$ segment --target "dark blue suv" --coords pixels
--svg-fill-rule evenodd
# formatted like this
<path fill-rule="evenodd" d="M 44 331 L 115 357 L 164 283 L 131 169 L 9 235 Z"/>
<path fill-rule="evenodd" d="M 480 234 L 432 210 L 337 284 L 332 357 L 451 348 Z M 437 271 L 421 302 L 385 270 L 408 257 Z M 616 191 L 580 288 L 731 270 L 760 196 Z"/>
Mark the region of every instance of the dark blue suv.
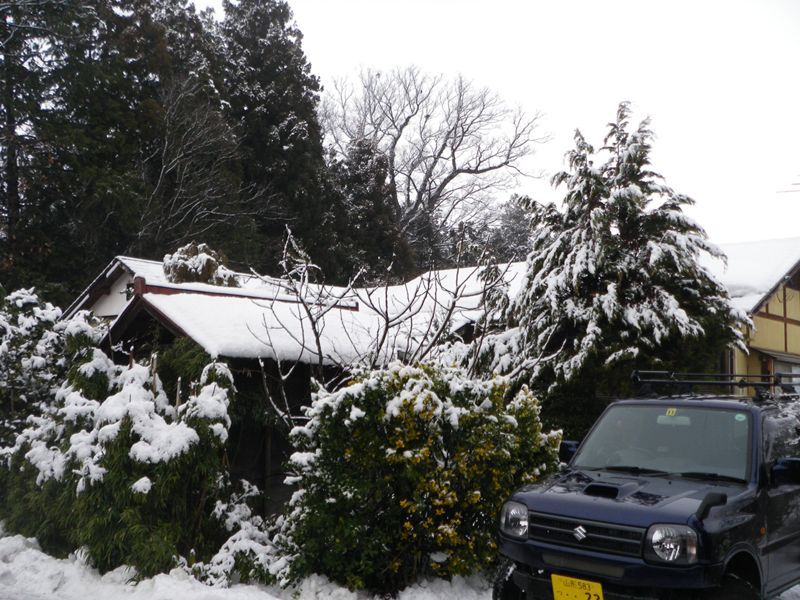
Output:
<path fill-rule="evenodd" d="M 501 509 L 499 535 L 501 562 L 494 584 L 494 600 L 523 599 L 588 600 L 700 598 L 735 600 L 772 597 L 800 582 L 800 403 L 796 396 L 758 401 L 738 398 L 692 396 L 614 402 L 603 412 L 566 467 L 547 481 L 517 490 Z"/>

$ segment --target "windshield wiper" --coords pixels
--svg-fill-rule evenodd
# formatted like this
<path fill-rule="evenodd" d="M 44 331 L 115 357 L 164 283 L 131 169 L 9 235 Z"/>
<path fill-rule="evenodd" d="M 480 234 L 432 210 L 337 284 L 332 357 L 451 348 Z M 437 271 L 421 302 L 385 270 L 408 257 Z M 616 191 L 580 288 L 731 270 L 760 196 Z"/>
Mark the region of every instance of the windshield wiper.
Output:
<path fill-rule="evenodd" d="M 739 483 L 746 483 L 745 479 L 722 474 L 707 472 L 682 472 L 680 473 L 675 473 L 672 475 L 693 479 L 708 481 L 721 481 Z"/>
<path fill-rule="evenodd" d="M 644 468 L 636 466 L 615 465 L 611 466 L 602 467 L 602 470 L 622 472 L 634 474 L 649 475 L 661 476 L 662 475 L 670 475 L 666 471 L 648 468 Z"/>

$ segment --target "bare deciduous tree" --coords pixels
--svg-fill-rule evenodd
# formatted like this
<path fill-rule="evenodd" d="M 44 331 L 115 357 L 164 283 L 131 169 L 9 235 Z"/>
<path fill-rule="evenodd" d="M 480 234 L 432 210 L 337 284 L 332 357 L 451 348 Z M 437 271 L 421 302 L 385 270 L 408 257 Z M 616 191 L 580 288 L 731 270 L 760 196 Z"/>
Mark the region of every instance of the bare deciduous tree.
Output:
<path fill-rule="evenodd" d="M 343 156 L 352 142 L 366 139 L 387 156 L 395 206 L 402 230 L 411 242 L 430 241 L 416 239 L 426 228 L 441 231 L 451 228 L 454 223 L 473 220 L 483 212 L 492 196 L 511 187 L 523 173 L 521 163 L 547 137 L 538 133 L 539 114 L 530 115 L 510 108 L 492 91 L 477 86 L 461 77 L 451 80 L 423 74 L 415 67 L 385 73 L 371 70 L 363 71 L 355 84 L 347 80 L 337 81 L 323 103 L 322 118 L 327 143 Z"/>
<path fill-rule="evenodd" d="M 394 359 L 413 364 L 433 358 L 458 324 L 457 320 L 477 319 L 485 309 L 485 300 L 505 290 L 509 275 L 508 266 L 482 265 L 429 272 L 404 285 L 383 285 L 359 288 L 353 279 L 347 286 L 331 286 L 313 281 L 317 269 L 298 245 L 289 231 L 284 249 L 283 274 L 280 279 L 263 278 L 264 283 L 275 289 L 275 299 L 257 302 L 264 310 L 260 325 L 250 332 L 271 351 L 276 367 L 269 375 L 262 365 L 262 377 L 268 406 L 283 426 L 290 428 L 299 416 L 291 414 L 292 403 L 286 393 L 287 384 L 300 363 L 312 364 L 312 376 L 325 387 L 338 386 L 354 372 L 381 368 Z M 333 378 L 324 379 L 325 367 L 332 367 Z"/>
<path fill-rule="evenodd" d="M 266 205 L 263 191 L 243 187 L 232 167 L 239 157 L 238 141 L 234 131 L 227 123 L 218 108 L 214 107 L 205 95 L 205 84 L 196 77 L 191 76 L 166 85 L 162 94 L 161 134 L 158 139 L 158 144 L 142 162 L 142 176 L 147 192 L 140 217 L 139 232 L 139 244 L 170 248 L 183 244 L 223 225 L 233 225 L 237 220 L 265 213 Z"/>
<path fill-rule="evenodd" d="M 323 385 L 331 383 L 324 380 L 325 367 L 331 365 L 340 367 L 337 357 L 323 347 L 323 336 L 330 313 L 353 301 L 354 282 L 361 276 L 360 270 L 347 286 L 335 287 L 313 281 L 321 274 L 319 267 L 312 262 L 308 254 L 303 250 L 288 227 L 280 264 L 282 271 L 280 279 L 258 276 L 268 285 L 276 289 L 273 299 L 257 302 L 264 309 L 259 330 L 250 330 L 259 341 L 272 350 L 275 366 L 274 373 L 268 374 L 263 361 L 259 359 L 263 388 L 268 406 L 287 431 L 291 429 L 297 416 L 292 414 L 292 404 L 286 392 L 287 385 L 300 363 L 305 362 L 311 366 L 311 376 Z M 288 340 L 295 353 L 290 359 L 284 359 L 280 346 L 284 345 L 277 338 Z M 288 303 L 288 311 L 278 311 L 277 304 L 286 307 Z M 271 377 L 273 385 L 268 385 Z"/>

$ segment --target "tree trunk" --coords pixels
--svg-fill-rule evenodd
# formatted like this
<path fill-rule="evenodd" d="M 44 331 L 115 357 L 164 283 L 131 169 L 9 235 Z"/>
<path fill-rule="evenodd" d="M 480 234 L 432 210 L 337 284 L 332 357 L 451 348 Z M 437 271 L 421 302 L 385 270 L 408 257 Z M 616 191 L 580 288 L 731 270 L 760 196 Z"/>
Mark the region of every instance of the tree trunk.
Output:
<path fill-rule="evenodd" d="M 5 152 L 4 162 L 5 166 L 3 176 L 4 181 L 3 192 L 6 216 L 6 231 L 8 247 L 8 260 L 12 265 L 14 261 L 14 249 L 20 209 L 17 134 L 15 103 L 13 66 L 12 62 L 14 58 L 8 44 L 3 47 L 3 110 L 5 114 L 3 137 Z M 10 27 L 9 16 L 7 13 L 4 18 L 6 30 Z"/>

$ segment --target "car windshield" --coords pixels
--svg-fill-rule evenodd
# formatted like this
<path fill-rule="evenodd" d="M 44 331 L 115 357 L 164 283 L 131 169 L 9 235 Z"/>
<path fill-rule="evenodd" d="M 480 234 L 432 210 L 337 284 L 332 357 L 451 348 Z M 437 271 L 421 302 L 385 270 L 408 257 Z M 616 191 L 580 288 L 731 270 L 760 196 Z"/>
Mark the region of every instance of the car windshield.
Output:
<path fill-rule="evenodd" d="M 600 419 L 582 445 L 572 463 L 575 468 L 592 469 L 603 469 L 640 474 L 677 474 L 690 478 L 726 481 L 746 480 L 748 472 L 748 442 L 750 438 L 751 418 L 749 412 L 733 409 L 697 407 L 673 407 L 659 403 L 647 405 L 627 404 L 612 406 Z"/>

